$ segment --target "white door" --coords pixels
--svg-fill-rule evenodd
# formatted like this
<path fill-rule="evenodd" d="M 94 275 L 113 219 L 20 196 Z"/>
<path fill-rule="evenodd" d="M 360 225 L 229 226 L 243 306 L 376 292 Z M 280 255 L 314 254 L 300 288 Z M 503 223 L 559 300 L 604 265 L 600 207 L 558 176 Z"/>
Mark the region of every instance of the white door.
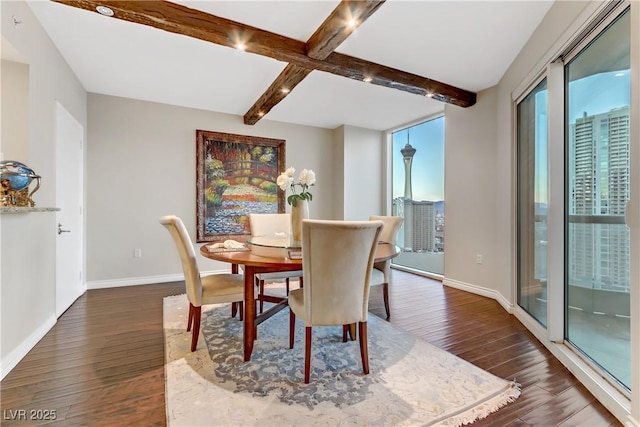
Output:
<path fill-rule="evenodd" d="M 61 210 L 57 212 L 56 231 L 57 235 L 56 244 L 56 316 L 60 317 L 85 290 L 82 268 L 83 264 L 83 158 L 84 128 L 60 103 L 56 103 L 56 205 Z"/>

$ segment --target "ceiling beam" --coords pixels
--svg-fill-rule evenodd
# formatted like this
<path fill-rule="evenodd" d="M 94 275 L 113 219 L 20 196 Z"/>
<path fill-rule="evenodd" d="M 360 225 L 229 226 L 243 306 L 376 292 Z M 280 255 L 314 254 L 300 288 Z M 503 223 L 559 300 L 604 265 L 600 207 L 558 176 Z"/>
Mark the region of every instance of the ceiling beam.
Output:
<path fill-rule="evenodd" d="M 290 38 L 173 3 L 159 0 L 137 1 L 52 0 L 59 3 L 96 12 L 96 6 L 107 6 L 112 9 L 116 18 L 192 37 L 228 47 L 237 48 L 241 45 L 248 52 L 261 55 L 309 69 L 322 71 L 358 80 L 370 81 L 371 83 L 420 95 L 425 95 L 440 101 L 463 107 L 468 107 L 476 103 L 476 94 L 444 83 L 360 59 L 334 52 L 321 61 L 308 56 L 306 43 Z"/>
<path fill-rule="evenodd" d="M 264 93 L 249 110 L 244 116 L 244 124 L 249 125 L 254 125 L 276 105 L 286 97 L 290 91 L 308 75 L 313 70 L 289 63 L 285 68 Z"/>
<path fill-rule="evenodd" d="M 308 56 L 320 60 L 324 59 L 331 53 L 360 25 L 383 4 L 385 0 L 377 0 L 359 1 L 343 0 L 325 20 L 306 43 L 306 51 Z M 271 109 L 285 98 L 287 94 L 313 70 L 289 63 L 271 85 L 254 104 L 244 116 L 244 124 L 252 126 L 268 113 Z"/>
<path fill-rule="evenodd" d="M 309 39 L 306 44 L 307 55 L 312 58 L 320 60 L 324 59 L 336 49 L 348 36 L 383 4 L 385 0 L 379 1 L 361 1 L 343 0 L 325 20 Z"/>

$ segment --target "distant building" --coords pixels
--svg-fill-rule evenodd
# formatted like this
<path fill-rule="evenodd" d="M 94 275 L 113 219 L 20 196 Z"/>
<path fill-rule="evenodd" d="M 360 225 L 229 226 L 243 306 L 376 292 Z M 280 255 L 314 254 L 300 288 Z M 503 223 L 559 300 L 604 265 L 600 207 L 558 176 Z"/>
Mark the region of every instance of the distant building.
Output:
<path fill-rule="evenodd" d="M 407 233 L 410 237 L 411 247 L 413 251 L 427 251 L 432 252 L 436 251 L 436 241 L 435 237 L 436 227 L 436 218 L 435 203 L 430 201 L 421 201 L 405 200 L 404 204 L 405 218 L 406 220 L 408 212 L 412 220 L 409 227 L 405 227 L 405 245 L 407 242 Z M 410 229 L 410 233 L 406 232 Z"/>
<path fill-rule="evenodd" d="M 405 171 L 405 190 L 404 194 L 405 200 L 412 200 L 412 177 L 411 172 L 412 160 L 415 153 L 416 149 L 411 146 L 408 140 L 406 146 L 400 151 L 403 156 Z"/>
<path fill-rule="evenodd" d="M 414 224 L 413 209 L 411 208 L 412 198 L 412 177 L 411 170 L 413 157 L 416 151 L 409 143 L 409 135 L 408 133 L 406 146 L 400 150 L 403 157 L 405 172 L 405 180 L 404 203 L 403 211 L 404 223 L 404 250 L 413 250 L 413 244 Z"/>
<path fill-rule="evenodd" d="M 570 227 L 569 254 L 569 275 L 571 282 L 578 285 L 611 290 L 629 291 L 629 233 L 625 224 L 614 221 L 614 217 L 623 215 L 629 195 L 629 134 L 630 124 L 629 107 L 623 107 L 604 113 L 590 116 L 585 113 L 570 128 L 569 174 L 571 181 L 569 200 Z M 610 219 L 594 224 L 593 216 L 609 216 Z"/>

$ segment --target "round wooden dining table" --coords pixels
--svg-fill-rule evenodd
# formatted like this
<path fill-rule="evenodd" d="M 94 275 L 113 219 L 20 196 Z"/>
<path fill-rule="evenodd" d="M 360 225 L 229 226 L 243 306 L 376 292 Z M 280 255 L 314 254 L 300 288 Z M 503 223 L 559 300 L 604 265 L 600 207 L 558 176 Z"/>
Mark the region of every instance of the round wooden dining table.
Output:
<path fill-rule="evenodd" d="M 293 259 L 282 257 L 271 257 L 258 255 L 250 250 L 221 250 L 213 247 L 212 242 L 200 246 L 201 255 L 209 259 L 232 264 L 232 271 L 237 272 L 237 265 L 244 265 L 244 295 L 243 338 L 244 361 L 250 361 L 254 342 L 257 335 L 257 326 L 284 308 L 288 305 L 287 298 L 265 295 L 258 296 L 264 301 L 275 303 L 272 307 L 257 315 L 255 289 L 255 275 L 261 273 L 303 270 L 302 259 Z M 401 252 L 398 246 L 384 242 L 378 242 L 375 258 L 375 262 L 382 262 L 398 256 Z"/>

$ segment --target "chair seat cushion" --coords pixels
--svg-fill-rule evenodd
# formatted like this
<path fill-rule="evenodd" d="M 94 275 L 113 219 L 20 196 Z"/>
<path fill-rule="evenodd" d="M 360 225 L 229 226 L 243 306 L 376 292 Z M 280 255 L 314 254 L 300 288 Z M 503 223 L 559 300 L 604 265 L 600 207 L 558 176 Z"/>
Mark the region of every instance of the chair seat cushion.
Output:
<path fill-rule="evenodd" d="M 227 273 L 225 274 L 213 274 L 201 277 L 201 281 L 203 290 L 202 299 L 202 304 L 211 304 L 222 303 L 232 301 L 244 301 L 244 276 L 239 274 L 233 274 Z"/>
<path fill-rule="evenodd" d="M 304 316 L 305 312 L 304 307 L 304 299 L 303 288 L 291 290 L 288 296 L 288 303 L 291 311 L 298 317 L 304 320 Z"/>
<path fill-rule="evenodd" d="M 386 281 L 384 275 L 384 273 L 376 268 L 373 268 L 372 271 L 370 283 L 370 286 L 383 285 Z"/>

